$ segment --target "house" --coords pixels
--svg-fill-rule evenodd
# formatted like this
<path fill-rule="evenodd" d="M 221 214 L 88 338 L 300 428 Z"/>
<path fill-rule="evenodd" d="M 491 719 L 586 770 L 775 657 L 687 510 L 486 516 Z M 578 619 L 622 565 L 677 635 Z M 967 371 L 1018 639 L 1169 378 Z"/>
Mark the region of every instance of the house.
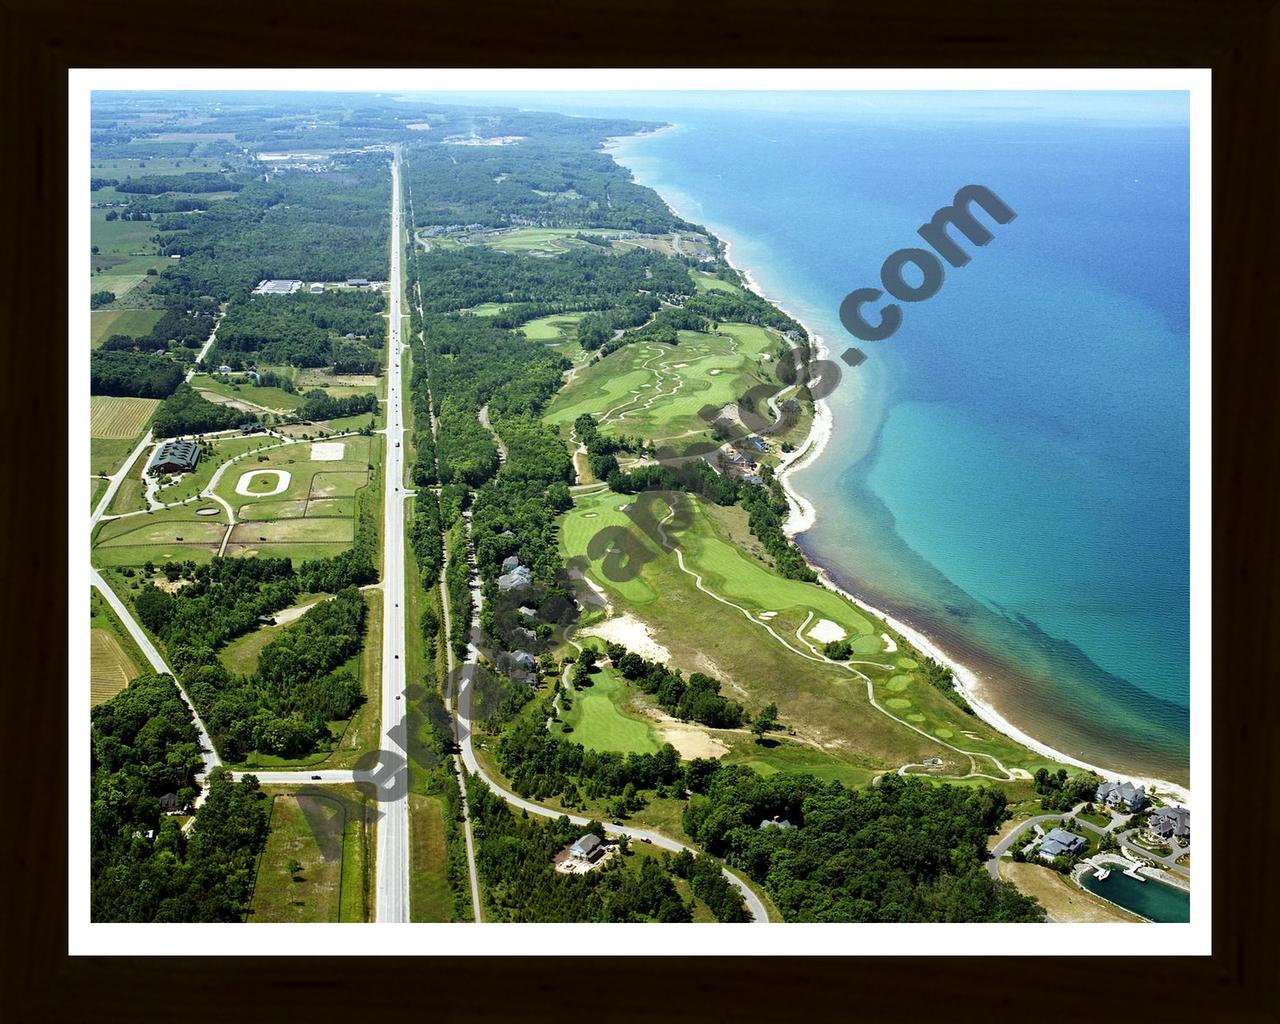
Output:
<path fill-rule="evenodd" d="M 201 447 L 190 441 L 169 441 L 160 445 L 147 469 L 147 474 L 155 476 L 161 474 L 190 472 L 195 468 L 201 457 Z"/>
<path fill-rule="evenodd" d="M 224 374 L 228 374 L 234 372 L 230 366 L 226 364 L 223 364 L 218 367 L 218 373 Z"/>
<path fill-rule="evenodd" d="M 536 610 L 527 606 L 521 606 L 518 610 L 519 614 L 525 618 L 531 620 L 536 619 L 537 615 Z"/>
<path fill-rule="evenodd" d="M 353 279 L 348 279 L 346 283 L 350 287 L 367 287 L 370 283 L 368 279 L 360 278 Z"/>
<path fill-rule="evenodd" d="M 527 588 L 532 584 L 532 573 L 526 566 L 518 565 L 513 569 L 498 577 L 497 584 L 500 592 L 504 593 Z"/>
<path fill-rule="evenodd" d="M 172 792 L 167 792 L 159 798 L 160 807 L 163 812 L 168 813 L 176 812 L 178 809 L 178 799 L 176 794 Z"/>
<path fill-rule="evenodd" d="M 1040 846 L 1040 856 L 1046 860 L 1051 860 L 1058 856 L 1076 856 L 1087 850 L 1088 843 L 1085 838 L 1060 828 L 1054 827 L 1045 837 Z"/>
<path fill-rule="evenodd" d="M 502 572 L 508 573 L 517 568 L 520 564 L 518 556 L 513 555 L 507 557 L 502 564 Z"/>
<path fill-rule="evenodd" d="M 242 434 L 246 435 L 254 433 L 258 428 L 258 424 L 255 422 L 246 422 L 241 424 L 239 428 Z"/>
<path fill-rule="evenodd" d="M 527 672 L 535 672 L 537 669 L 537 659 L 529 652 L 522 650 L 512 651 L 510 656 L 513 664 L 519 668 Z"/>
<path fill-rule="evenodd" d="M 746 443 L 759 452 L 768 452 L 768 446 L 764 440 L 757 436 L 753 436 L 746 439 Z"/>
<path fill-rule="evenodd" d="M 1139 810 L 1146 804 L 1145 786 L 1137 786 L 1127 781 L 1119 783 L 1107 781 L 1099 785 L 1096 791 L 1096 800 L 1114 808 L 1120 808 L 1132 812 Z"/>
<path fill-rule="evenodd" d="M 319 282 L 310 284 L 310 292 L 313 294 L 318 294 L 323 293 L 325 289 L 323 283 L 317 283 Z"/>
<path fill-rule="evenodd" d="M 790 829 L 796 827 L 788 820 L 776 814 L 773 818 L 762 820 L 758 827 L 761 830 L 769 828 L 786 829 Z"/>
<path fill-rule="evenodd" d="M 604 852 L 604 847 L 599 837 L 593 833 L 588 833 L 573 843 L 570 849 L 570 855 L 577 859 L 592 862 L 596 861 Z"/>
<path fill-rule="evenodd" d="M 1147 824 L 1147 828 L 1154 833 L 1166 839 L 1174 837 L 1181 839 L 1190 840 L 1189 809 L 1180 806 L 1175 807 L 1162 807 L 1152 813 Z"/>

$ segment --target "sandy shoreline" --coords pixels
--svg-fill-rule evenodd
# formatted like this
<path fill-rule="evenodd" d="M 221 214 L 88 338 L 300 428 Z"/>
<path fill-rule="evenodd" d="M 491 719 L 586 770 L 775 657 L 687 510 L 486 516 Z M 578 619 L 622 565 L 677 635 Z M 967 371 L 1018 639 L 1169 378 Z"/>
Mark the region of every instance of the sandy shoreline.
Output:
<path fill-rule="evenodd" d="M 978 717 L 998 731 L 1045 757 L 1091 771 L 1108 780 L 1129 780 L 1143 785 L 1163 798 L 1191 807 L 1191 789 L 1169 781 L 1105 769 L 1063 753 L 1036 739 L 1009 721 L 982 693 L 982 681 L 977 673 L 952 658 L 925 633 L 856 597 L 837 585 L 824 568 L 813 563 L 802 551 L 802 556 L 818 576 L 822 585 L 889 625 L 924 654 L 947 667 L 954 675 L 958 688 Z M 817 521 L 817 508 L 797 491 L 788 478 L 792 473 L 817 459 L 831 441 L 834 430 L 834 420 L 830 407 L 824 399 L 814 401 L 814 419 L 804 444 L 780 460 L 777 475 L 788 501 L 790 512 L 782 528 L 789 539 L 812 528 Z M 828 359 L 831 354 L 823 338 L 780 300 L 765 293 L 749 269 L 732 261 L 732 244 L 722 232 L 706 225 L 724 243 L 724 258 L 740 275 L 748 288 L 799 322 L 809 336 L 812 349 L 819 359 Z M 656 131 L 609 140 L 604 150 L 614 156 L 623 139 L 647 138 L 678 126 L 670 125 Z M 698 221 L 683 214 L 661 190 L 652 185 L 675 215 L 694 223 Z"/>

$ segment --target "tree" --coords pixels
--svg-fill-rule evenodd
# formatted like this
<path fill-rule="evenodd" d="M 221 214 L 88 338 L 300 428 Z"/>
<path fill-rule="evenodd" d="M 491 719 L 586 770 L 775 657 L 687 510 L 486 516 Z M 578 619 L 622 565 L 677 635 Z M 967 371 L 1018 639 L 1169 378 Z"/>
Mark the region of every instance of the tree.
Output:
<path fill-rule="evenodd" d="M 303 867 L 300 861 L 295 858 L 290 858 L 287 865 L 290 876 L 292 881 L 297 882 L 302 881 L 301 874 Z"/>

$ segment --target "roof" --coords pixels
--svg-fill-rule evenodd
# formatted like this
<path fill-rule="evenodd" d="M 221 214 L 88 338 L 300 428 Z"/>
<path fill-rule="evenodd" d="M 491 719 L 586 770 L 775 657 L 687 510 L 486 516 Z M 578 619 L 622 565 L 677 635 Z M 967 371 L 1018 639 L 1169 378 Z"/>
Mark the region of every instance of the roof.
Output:
<path fill-rule="evenodd" d="M 512 555 L 506 558 L 502 563 L 502 568 L 503 572 L 510 572 L 520 565 L 520 561 L 518 556 Z"/>
<path fill-rule="evenodd" d="M 577 839 L 570 849 L 571 853 L 578 856 L 588 856 L 596 850 L 602 845 L 599 837 L 593 833 L 589 833 Z"/>
<path fill-rule="evenodd" d="M 517 566 L 512 570 L 500 576 L 497 581 L 499 590 L 504 592 L 519 589 L 530 586 L 532 582 L 532 575 L 530 570 L 523 566 Z"/>
<path fill-rule="evenodd" d="M 262 280 L 254 290 L 254 294 L 292 294 L 301 288 L 303 284 L 301 280 L 283 279 Z"/>
<path fill-rule="evenodd" d="M 1065 853 L 1074 853 L 1087 845 L 1087 840 L 1083 837 L 1060 828 L 1056 827 L 1047 833 L 1040 847 L 1041 854 L 1053 857 Z"/>
<path fill-rule="evenodd" d="M 198 463 L 201 455 L 200 447 L 192 441 L 169 441 L 160 445 L 148 466 L 149 471 L 159 466 L 172 464 L 190 469 Z"/>
<path fill-rule="evenodd" d="M 1177 805 L 1177 807 L 1162 807 L 1152 813 L 1149 824 L 1155 828 L 1166 827 L 1171 829 L 1173 833 L 1181 836 L 1189 834 L 1189 809 Z"/>
<path fill-rule="evenodd" d="M 758 828 L 762 829 L 769 828 L 790 829 L 796 827 L 787 819 L 776 815 L 772 818 L 762 820 Z"/>
<path fill-rule="evenodd" d="M 511 651 L 511 657 L 514 662 L 524 668 L 529 669 L 537 668 L 537 659 L 529 652 L 522 650 Z"/>

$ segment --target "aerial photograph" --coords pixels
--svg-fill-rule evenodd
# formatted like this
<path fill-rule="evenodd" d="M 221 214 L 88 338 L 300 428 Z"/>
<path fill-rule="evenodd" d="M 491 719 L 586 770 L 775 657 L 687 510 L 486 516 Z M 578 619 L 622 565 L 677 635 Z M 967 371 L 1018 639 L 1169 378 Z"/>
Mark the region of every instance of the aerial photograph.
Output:
<path fill-rule="evenodd" d="M 72 589 L 72 642 L 88 652 L 69 692 L 86 759 L 71 766 L 88 923 L 1135 924 L 1122 941 L 1191 923 L 1193 648 L 1209 625 L 1192 613 L 1192 115 L 1187 91 L 93 91 L 88 101 L 87 182 L 72 165 L 72 220 L 88 186 L 73 273 L 88 263 L 88 336 L 72 331 L 72 362 L 88 364 L 88 415 L 72 410 L 72 466 L 88 463 L 87 594 Z M 72 534 L 84 546 L 84 495 L 76 494 Z"/>

